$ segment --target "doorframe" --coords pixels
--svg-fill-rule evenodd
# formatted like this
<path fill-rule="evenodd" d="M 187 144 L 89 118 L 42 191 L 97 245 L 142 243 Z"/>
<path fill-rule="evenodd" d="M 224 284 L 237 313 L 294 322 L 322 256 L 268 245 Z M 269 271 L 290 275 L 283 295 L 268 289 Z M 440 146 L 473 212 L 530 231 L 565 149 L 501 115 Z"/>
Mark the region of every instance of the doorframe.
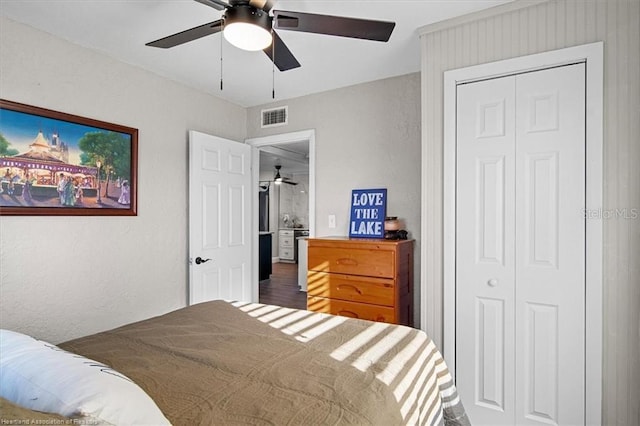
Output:
<path fill-rule="evenodd" d="M 587 213 L 601 211 L 603 203 L 603 42 L 593 43 L 448 71 L 444 73 L 444 97 L 443 220 L 443 341 L 444 357 L 455 381 L 456 356 L 455 339 L 456 320 L 455 307 L 456 284 L 455 280 L 456 228 L 456 97 L 458 84 L 466 83 L 577 63 L 586 63 L 586 183 L 586 218 L 585 349 L 585 416 L 586 424 L 600 425 L 602 404 L 603 280 L 603 227 L 600 215 L 591 215 Z M 436 301 L 423 300 L 422 316 Z"/>
<path fill-rule="evenodd" d="M 259 151 L 260 147 L 305 141 L 309 142 L 309 236 L 314 238 L 315 234 L 316 219 L 315 214 L 316 210 L 315 205 L 316 175 L 315 170 L 316 166 L 315 151 L 315 129 L 309 129 L 300 131 L 245 139 L 245 143 L 253 147 L 252 163 L 253 189 L 254 193 L 258 193 L 259 179 Z M 253 203 L 252 216 L 252 221 L 255 227 L 254 237 L 253 273 L 255 278 L 253 284 L 253 300 L 257 302 L 259 299 L 259 240 L 258 224 L 259 220 L 259 208 L 258 203 Z"/>

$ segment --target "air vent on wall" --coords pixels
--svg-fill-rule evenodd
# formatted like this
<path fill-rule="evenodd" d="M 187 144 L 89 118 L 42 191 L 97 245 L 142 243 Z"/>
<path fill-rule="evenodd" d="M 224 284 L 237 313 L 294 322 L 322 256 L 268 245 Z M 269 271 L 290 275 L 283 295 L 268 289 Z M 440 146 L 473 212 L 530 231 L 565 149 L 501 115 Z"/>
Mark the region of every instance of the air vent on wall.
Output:
<path fill-rule="evenodd" d="M 262 122 L 261 127 L 263 128 L 279 126 L 286 125 L 288 122 L 288 106 L 262 110 Z"/>

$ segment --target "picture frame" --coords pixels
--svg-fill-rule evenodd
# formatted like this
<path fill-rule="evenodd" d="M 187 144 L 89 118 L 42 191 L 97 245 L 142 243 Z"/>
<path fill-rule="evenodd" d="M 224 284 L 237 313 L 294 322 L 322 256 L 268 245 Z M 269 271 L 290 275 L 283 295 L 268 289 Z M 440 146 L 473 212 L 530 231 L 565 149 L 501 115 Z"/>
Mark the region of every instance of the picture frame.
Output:
<path fill-rule="evenodd" d="M 111 216 L 137 216 L 138 129 L 43 108 L 0 99 L 0 215 Z"/>
<path fill-rule="evenodd" d="M 349 235 L 350 238 L 367 238 L 380 239 L 384 238 L 384 224 L 386 212 L 387 192 L 387 188 L 380 188 L 376 189 L 353 189 L 351 196 Z"/>

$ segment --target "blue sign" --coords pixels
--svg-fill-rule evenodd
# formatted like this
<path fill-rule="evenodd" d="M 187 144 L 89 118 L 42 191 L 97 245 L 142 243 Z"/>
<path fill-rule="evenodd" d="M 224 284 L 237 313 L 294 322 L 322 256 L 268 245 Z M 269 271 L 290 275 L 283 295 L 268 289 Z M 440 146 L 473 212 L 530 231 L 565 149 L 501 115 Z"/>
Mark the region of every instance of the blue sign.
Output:
<path fill-rule="evenodd" d="M 352 190 L 351 203 L 351 211 L 349 231 L 349 237 L 356 238 L 384 238 L 384 223 L 386 212 L 386 203 L 387 189 L 358 189 Z"/>

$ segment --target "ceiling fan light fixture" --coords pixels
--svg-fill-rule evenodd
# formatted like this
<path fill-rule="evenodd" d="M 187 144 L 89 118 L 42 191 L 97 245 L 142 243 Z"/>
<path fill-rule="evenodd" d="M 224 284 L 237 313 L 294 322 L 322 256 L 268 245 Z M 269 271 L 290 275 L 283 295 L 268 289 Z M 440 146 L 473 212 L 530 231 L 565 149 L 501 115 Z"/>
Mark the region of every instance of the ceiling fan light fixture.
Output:
<path fill-rule="evenodd" d="M 249 51 L 256 51 L 263 50 L 272 44 L 271 24 L 271 19 L 268 14 L 249 6 L 229 9 L 225 12 L 223 34 L 226 40 L 233 45 L 241 49 Z"/>
<path fill-rule="evenodd" d="M 281 184 L 283 180 L 280 174 L 280 170 L 281 166 L 277 165 L 275 166 L 276 170 L 276 173 L 274 177 L 274 183 L 277 184 Z"/>

